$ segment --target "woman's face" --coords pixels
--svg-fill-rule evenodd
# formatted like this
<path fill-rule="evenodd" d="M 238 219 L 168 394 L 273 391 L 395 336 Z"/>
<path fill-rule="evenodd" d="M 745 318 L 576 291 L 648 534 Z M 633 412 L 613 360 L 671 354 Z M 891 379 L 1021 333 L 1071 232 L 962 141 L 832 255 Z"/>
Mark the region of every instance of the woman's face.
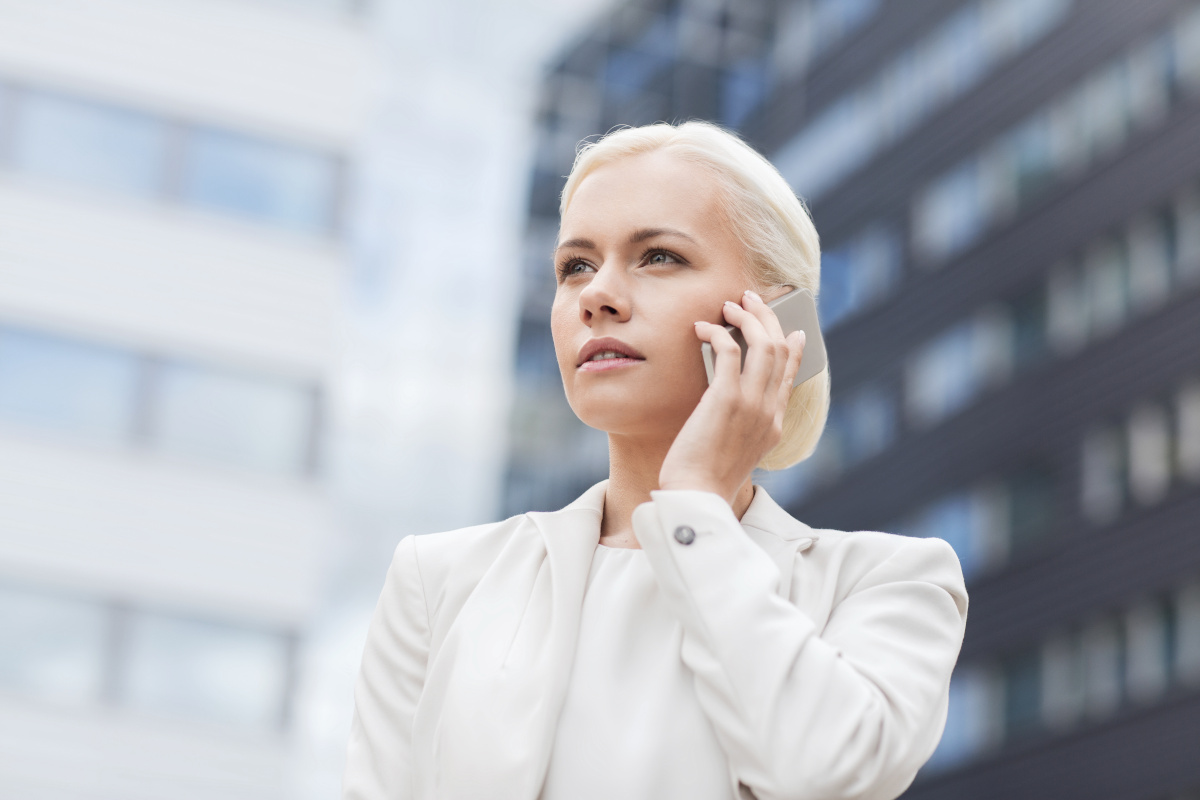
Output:
<path fill-rule="evenodd" d="M 592 172 L 579 185 L 562 219 L 555 259 L 559 279 L 552 312 L 553 339 L 567 398 L 574 412 L 588 425 L 613 434 L 675 437 L 708 386 L 694 321 L 723 323 L 722 306 L 725 299 L 740 303 L 744 290 L 753 288 L 743 265 L 743 249 L 720 211 L 718 183 L 704 168 L 660 151 L 619 159 Z"/>

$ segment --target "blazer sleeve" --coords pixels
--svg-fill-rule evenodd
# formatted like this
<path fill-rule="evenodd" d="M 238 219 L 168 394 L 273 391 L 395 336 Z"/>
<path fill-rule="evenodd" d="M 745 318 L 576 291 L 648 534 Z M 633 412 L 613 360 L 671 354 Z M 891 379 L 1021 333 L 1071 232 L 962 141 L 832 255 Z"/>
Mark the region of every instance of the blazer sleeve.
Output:
<path fill-rule="evenodd" d="M 836 601 L 823 628 L 776 592 L 781 574 L 773 559 L 744 532 L 728 504 L 715 493 L 662 489 L 634 511 L 633 526 L 666 599 L 683 625 L 682 659 L 693 672 L 698 699 L 724 748 L 736 777 L 761 800 L 890 800 L 903 792 L 935 748 L 945 722 L 949 680 L 963 639 L 967 601 L 957 557 L 943 540 L 882 537 L 871 559 Z"/>
<path fill-rule="evenodd" d="M 342 800 L 402 800 L 412 797 L 412 722 L 424 682 L 429 648 L 429 628 L 426 602 L 421 582 L 414 537 L 402 539 L 396 549 L 369 627 L 361 663 L 354 690 L 354 712 L 342 788 Z"/>

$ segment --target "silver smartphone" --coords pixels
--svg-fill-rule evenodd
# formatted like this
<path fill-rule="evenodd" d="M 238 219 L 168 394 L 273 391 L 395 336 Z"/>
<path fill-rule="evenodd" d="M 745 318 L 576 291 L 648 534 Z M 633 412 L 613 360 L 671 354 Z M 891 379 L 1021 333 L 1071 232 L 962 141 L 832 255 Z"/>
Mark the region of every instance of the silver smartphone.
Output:
<path fill-rule="evenodd" d="M 807 289 L 794 289 L 767 304 L 776 314 L 785 336 L 797 330 L 804 330 L 806 337 L 801 363 L 792 385 L 796 386 L 821 372 L 827 364 L 825 345 L 820 331 L 815 300 L 811 291 Z M 702 348 L 705 367 L 709 383 L 714 379 L 714 353 L 710 344 L 704 341 Z M 743 368 L 748 346 L 737 326 L 727 325 L 725 327 L 740 346 Z"/>

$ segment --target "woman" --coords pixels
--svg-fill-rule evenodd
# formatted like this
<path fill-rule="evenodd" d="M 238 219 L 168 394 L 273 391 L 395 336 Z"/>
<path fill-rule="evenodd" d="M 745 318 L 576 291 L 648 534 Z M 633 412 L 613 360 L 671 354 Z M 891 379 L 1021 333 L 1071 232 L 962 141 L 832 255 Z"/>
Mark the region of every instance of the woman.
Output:
<path fill-rule="evenodd" d="M 792 518 L 750 479 L 755 465 L 780 469 L 811 453 L 828 408 L 828 371 L 791 388 L 803 351 L 803 334 L 784 337 L 767 301 L 793 287 L 818 288 L 818 237 L 805 210 L 773 167 L 739 139 L 707 123 L 622 129 L 581 150 L 563 191 L 552 333 L 568 402 L 583 422 L 609 433 L 610 476 L 559 512 L 526 514 L 498 523 L 401 541 L 370 627 L 358 682 L 343 796 L 354 800 L 504 798 L 519 800 L 801 798 L 895 798 L 936 747 L 944 723 L 949 681 L 963 633 L 967 600 L 957 559 L 947 543 L 875 533 L 815 530 Z M 700 342 L 710 342 L 717 355 L 714 382 L 707 384 Z M 739 326 L 750 347 L 739 371 L 739 348 L 722 324 Z"/>

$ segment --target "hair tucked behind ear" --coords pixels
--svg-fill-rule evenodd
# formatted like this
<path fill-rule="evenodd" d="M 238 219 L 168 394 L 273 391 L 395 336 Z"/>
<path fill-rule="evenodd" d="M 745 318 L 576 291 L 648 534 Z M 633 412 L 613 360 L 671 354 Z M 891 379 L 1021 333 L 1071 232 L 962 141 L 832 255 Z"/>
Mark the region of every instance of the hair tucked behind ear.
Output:
<path fill-rule="evenodd" d="M 620 158 L 660 150 L 709 169 L 722 187 L 724 214 L 746 251 L 745 269 L 761 294 L 785 286 L 805 288 L 819 294 L 820 254 L 818 234 L 806 209 L 776 169 L 765 158 L 732 133 L 708 122 L 691 121 L 676 125 L 661 123 L 640 127 L 618 129 L 593 142 L 582 144 L 562 193 L 560 211 L 564 213 L 581 181 L 594 170 Z M 781 442 L 758 465 L 770 470 L 786 468 L 808 457 L 814 450 L 824 428 L 830 403 L 829 367 L 792 390 L 785 415 Z"/>

